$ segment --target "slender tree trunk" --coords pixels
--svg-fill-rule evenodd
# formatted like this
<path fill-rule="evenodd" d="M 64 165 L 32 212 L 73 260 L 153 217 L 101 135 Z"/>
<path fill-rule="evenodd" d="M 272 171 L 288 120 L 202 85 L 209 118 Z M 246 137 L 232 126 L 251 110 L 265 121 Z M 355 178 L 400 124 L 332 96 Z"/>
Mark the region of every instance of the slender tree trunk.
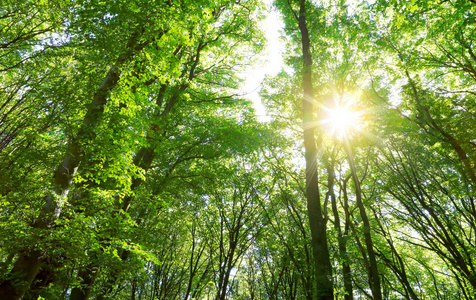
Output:
<path fill-rule="evenodd" d="M 339 250 L 339 256 L 341 257 L 342 265 L 342 272 L 344 284 L 344 300 L 353 300 L 353 290 L 351 276 L 351 271 L 348 257 L 346 241 L 347 237 L 342 234 L 342 232 L 339 213 L 337 208 L 337 204 L 336 197 L 334 191 L 334 187 L 335 175 L 333 162 L 328 168 L 328 185 L 332 206 L 334 217 L 334 227 L 337 233 L 338 246 Z"/>
<path fill-rule="evenodd" d="M 312 59 L 310 49 L 310 39 L 305 17 L 306 12 L 305 8 L 306 0 L 301 0 L 299 16 L 298 22 L 302 40 L 303 66 L 303 126 L 306 168 L 306 191 L 308 214 L 311 232 L 312 244 L 316 275 L 316 280 L 317 298 L 323 300 L 329 300 L 333 299 L 332 267 L 331 266 L 327 242 L 326 227 L 327 220 L 323 217 L 320 198 L 318 182 L 317 161 L 317 151 L 316 142 L 314 134 L 314 114 L 312 75 Z"/>
<path fill-rule="evenodd" d="M 216 297 L 217 300 L 225 300 L 227 293 L 228 287 L 231 271 L 234 265 L 234 259 L 236 248 L 238 244 L 238 240 L 239 228 L 235 229 L 234 227 L 232 230 L 237 230 L 238 232 L 229 233 L 230 239 L 228 243 L 229 247 L 225 254 L 224 241 L 224 230 L 226 225 L 222 221 L 221 225 L 220 248 L 221 253 L 220 254 L 221 259 L 220 260 L 220 271 L 218 289 L 218 293 Z M 224 217 L 222 215 L 222 220 Z"/>
<path fill-rule="evenodd" d="M 100 300 L 109 299 L 109 295 L 111 294 L 115 287 L 115 285 L 119 276 L 122 271 L 123 270 L 117 267 L 112 269 L 112 270 L 108 275 L 106 282 L 101 292 L 97 295 L 96 299 Z M 130 251 L 122 249 L 122 251 L 120 257 L 121 261 L 123 261 L 127 260 L 131 253 Z M 91 286 L 90 285 L 88 291 L 93 287 Z M 89 299 L 87 298 L 81 298 L 81 300 L 85 299 Z"/>
<path fill-rule="evenodd" d="M 369 283 L 373 296 L 373 300 L 382 300 L 381 286 L 375 252 L 374 251 L 373 243 L 371 235 L 371 230 L 369 221 L 364 204 L 363 204 L 361 192 L 359 178 L 358 180 L 356 169 L 352 152 L 346 135 L 344 135 L 344 146 L 347 156 L 351 170 L 351 173 L 355 188 L 356 202 L 359 209 L 362 220 L 364 227 L 364 237 L 368 255 L 369 261 Z"/>

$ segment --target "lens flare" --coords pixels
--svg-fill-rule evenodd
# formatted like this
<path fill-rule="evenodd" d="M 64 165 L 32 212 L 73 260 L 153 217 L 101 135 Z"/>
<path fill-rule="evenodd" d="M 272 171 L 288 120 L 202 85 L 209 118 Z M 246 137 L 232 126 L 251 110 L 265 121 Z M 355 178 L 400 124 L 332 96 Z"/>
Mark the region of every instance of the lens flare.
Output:
<path fill-rule="evenodd" d="M 361 113 L 350 110 L 349 105 L 340 108 L 337 103 L 334 109 L 325 108 L 326 115 L 322 122 L 324 124 L 328 126 L 331 135 L 339 137 L 343 137 L 344 134 L 348 134 L 352 130 L 359 130 L 361 126 Z"/>

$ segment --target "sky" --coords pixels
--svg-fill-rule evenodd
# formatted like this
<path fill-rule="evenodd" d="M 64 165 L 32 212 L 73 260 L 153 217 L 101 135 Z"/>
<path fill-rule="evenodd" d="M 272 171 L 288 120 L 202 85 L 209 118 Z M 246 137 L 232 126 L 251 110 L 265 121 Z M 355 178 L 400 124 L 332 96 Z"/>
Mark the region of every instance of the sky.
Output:
<path fill-rule="evenodd" d="M 253 66 L 249 67 L 245 74 L 246 80 L 243 89 L 246 98 L 252 101 L 259 121 L 265 122 L 270 120 L 270 116 L 267 116 L 265 108 L 262 103 L 259 94 L 262 82 L 266 75 L 274 76 L 280 71 L 283 65 L 282 53 L 284 52 L 284 45 L 279 41 L 280 35 L 280 31 L 284 25 L 278 12 L 271 8 L 271 0 L 267 1 L 268 9 L 268 15 L 262 24 L 262 28 L 265 32 L 268 40 L 267 50 L 263 53 L 264 55 L 265 63 L 261 66 Z"/>

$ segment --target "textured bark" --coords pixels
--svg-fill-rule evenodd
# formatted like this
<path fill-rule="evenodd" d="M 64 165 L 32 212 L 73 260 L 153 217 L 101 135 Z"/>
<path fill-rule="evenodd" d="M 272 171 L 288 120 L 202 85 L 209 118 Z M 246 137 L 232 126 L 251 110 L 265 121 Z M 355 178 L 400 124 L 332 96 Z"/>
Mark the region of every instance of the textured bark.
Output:
<path fill-rule="evenodd" d="M 318 299 L 327 300 L 333 299 L 332 269 L 330 261 L 326 232 L 326 226 L 327 220 L 323 217 L 320 198 L 319 189 L 317 167 L 317 150 L 314 132 L 314 118 L 313 113 L 314 109 L 313 98 L 312 71 L 312 59 L 310 49 L 310 39 L 305 17 L 306 12 L 305 8 L 306 0 L 301 0 L 299 17 L 298 21 L 302 40 L 303 64 L 303 76 L 302 80 L 303 90 L 303 126 L 306 168 L 306 191 L 308 214 L 311 232 L 312 244 L 316 275 L 316 281 L 317 295 Z"/>
<path fill-rule="evenodd" d="M 351 173 L 354 184 L 355 190 L 356 202 L 359 209 L 360 215 L 362 219 L 364 231 L 364 238 L 368 256 L 369 260 L 369 284 L 372 292 L 373 300 L 381 300 L 382 298 L 381 287 L 378 268 L 372 239 L 371 234 L 371 230 L 369 220 L 366 211 L 365 207 L 362 200 L 362 196 L 359 179 L 358 179 L 355 165 L 353 156 L 348 140 L 346 136 L 344 136 L 344 147 L 347 154 L 347 158 L 351 169 Z"/>
<path fill-rule="evenodd" d="M 37 219 L 32 227 L 39 229 L 47 229 L 53 226 L 61 213 L 63 203 L 66 199 L 70 190 L 74 176 L 83 158 L 85 149 L 84 145 L 91 141 L 94 136 L 94 130 L 101 121 L 103 112 L 107 102 L 110 91 L 116 86 L 120 75 L 120 68 L 125 64 L 132 59 L 134 55 L 144 47 L 146 43 L 139 44 L 138 41 L 140 33 L 136 31 L 129 40 L 125 52 L 120 55 L 103 80 L 96 92 L 85 116 L 78 132 L 70 142 L 64 157 L 56 169 L 53 176 L 53 181 L 54 191 L 45 197 L 45 203 Z M 20 299 L 27 290 L 39 270 L 44 253 L 39 249 L 28 249 L 21 252 L 13 268 L 6 280 L 0 284 L 0 299 Z"/>

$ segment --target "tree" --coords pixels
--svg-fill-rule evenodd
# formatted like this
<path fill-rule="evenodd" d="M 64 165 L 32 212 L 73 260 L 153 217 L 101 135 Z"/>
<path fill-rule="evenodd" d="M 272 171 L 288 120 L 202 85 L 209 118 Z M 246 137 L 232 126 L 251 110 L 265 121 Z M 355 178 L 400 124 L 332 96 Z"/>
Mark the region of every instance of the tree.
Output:
<path fill-rule="evenodd" d="M 153 159 L 153 148 L 145 146 L 137 153 L 135 161 L 130 159 L 133 149 L 127 149 L 128 142 L 118 149 L 112 149 L 118 134 L 137 135 L 136 126 L 128 127 L 114 122 L 131 122 L 133 118 L 125 119 L 120 113 L 134 114 L 147 107 L 147 98 L 152 95 L 143 92 L 157 86 L 159 93 L 158 99 L 162 98 L 162 87 L 173 81 L 183 81 L 170 95 L 161 118 L 167 114 L 195 75 L 200 51 L 210 43 L 216 48 L 223 37 L 230 44 L 235 37 L 243 41 L 254 39 L 254 31 L 249 29 L 253 19 L 246 19 L 253 10 L 253 3 L 236 5 L 234 18 L 220 24 L 216 20 L 231 3 L 223 3 L 210 3 L 209 7 L 188 6 L 185 2 L 178 5 L 171 3 L 157 3 L 152 10 L 144 8 L 152 3 L 132 2 L 125 5 L 114 3 L 91 6 L 87 1 L 69 9 L 74 12 L 64 26 L 70 37 L 68 44 L 89 49 L 81 58 L 75 58 L 80 69 L 88 62 L 94 63 L 102 56 L 113 65 L 102 80 L 95 75 L 96 88 L 87 90 L 93 102 L 78 108 L 87 107 L 87 112 L 75 120 L 72 132 L 68 133 L 66 147 L 59 151 L 57 158 L 61 162 L 54 173 L 51 193 L 46 194 L 43 201 L 36 201 L 35 205 L 41 204 L 43 208 L 30 227 L 34 233 L 31 237 L 47 245 L 49 232 L 55 233 L 60 223 L 68 226 L 69 219 L 63 211 L 64 201 L 73 206 L 66 213 L 81 214 L 83 201 L 68 199 L 71 190 L 75 188 L 76 182 L 87 181 L 82 187 L 92 187 L 96 183 L 97 192 L 109 190 L 109 196 L 123 204 L 115 208 L 126 211 L 131 201 L 131 193 L 142 181 L 140 173 L 149 168 Z M 5 297 L 18 298 L 25 292 L 45 260 L 45 247 L 32 248 L 26 245 L 11 251 L 19 255 L 10 273 L 3 282 L 0 289 Z M 190 71 L 188 78 L 181 78 L 177 71 L 181 61 L 175 58 L 186 53 L 185 49 L 197 40 L 198 50 L 190 55 L 195 58 L 185 63 L 185 72 Z M 204 76 L 205 84 L 226 84 L 227 70 L 219 77 L 204 68 L 200 72 L 208 71 L 208 78 Z M 196 93 L 194 97 L 202 97 L 201 101 L 220 101 L 212 96 L 217 93 L 209 88 Z M 208 29 L 215 31 L 215 38 L 200 41 Z M 109 47 L 111 38 L 124 42 L 118 47 Z M 219 67 L 211 66 L 211 70 L 226 67 L 229 59 L 225 57 Z M 97 170 L 105 161 L 109 174 Z M 110 218 L 115 219 L 119 215 L 111 210 Z M 84 165 L 82 173 L 76 174 L 80 165 Z M 118 194 L 111 193 L 111 188 L 120 190 Z M 153 17 L 143 18 L 142 11 Z M 140 108 L 136 106 L 140 101 L 144 106 Z M 119 177 L 122 170 L 127 177 Z M 95 28 L 86 24 L 97 24 Z M 223 25 L 213 27 L 212 23 Z M 143 161 L 141 154 L 148 158 Z M 216 58 L 220 57 L 215 50 Z M 177 20 L 171 23 L 166 21 Z"/>
<path fill-rule="evenodd" d="M 276 0 L 273 6 L 281 12 L 284 23 L 281 42 L 286 46 L 283 71 L 266 78 L 260 93 L 271 119 L 259 123 L 252 108 L 239 92 L 245 66 L 259 62 L 265 45 L 259 22 L 266 12 L 260 0 L 168 1 L 6 1 L 0 9 L 0 225 L 0 298 L 11 299 L 294 299 L 475 299 L 474 255 L 476 163 L 475 153 L 474 18 L 476 7 L 472 1 L 296 1 Z"/>
<path fill-rule="evenodd" d="M 295 12 L 293 7 L 289 4 L 284 4 L 283 13 L 293 14 L 298 25 L 301 37 L 302 49 L 302 60 L 303 64 L 302 71 L 302 110 L 303 130 L 306 164 L 306 194 L 308 209 L 308 215 L 311 229 L 312 245 L 315 269 L 316 283 L 317 283 L 316 290 L 319 299 L 333 299 L 332 270 L 327 242 L 326 229 L 327 220 L 323 211 L 321 200 L 319 189 L 317 160 L 318 152 L 315 135 L 314 96 L 312 77 L 312 62 L 309 32 L 306 21 L 307 14 L 306 11 L 307 2 L 303 0 L 299 4 L 299 13 Z"/>

